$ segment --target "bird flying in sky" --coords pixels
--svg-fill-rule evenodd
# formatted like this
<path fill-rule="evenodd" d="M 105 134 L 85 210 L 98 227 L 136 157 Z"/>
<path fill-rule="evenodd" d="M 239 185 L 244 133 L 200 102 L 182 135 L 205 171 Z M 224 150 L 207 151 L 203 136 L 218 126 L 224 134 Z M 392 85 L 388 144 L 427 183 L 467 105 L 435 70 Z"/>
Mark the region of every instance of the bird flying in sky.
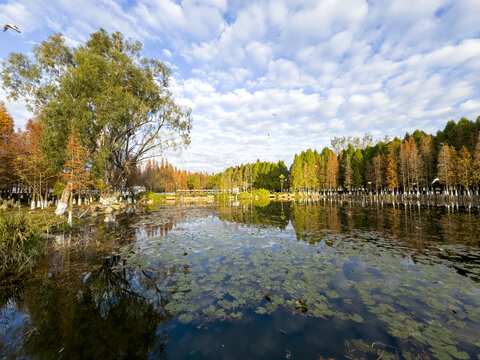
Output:
<path fill-rule="evenodd" d="M 15 25 L 13 24 L 7 24 L 3 27 L 3 31 L 7 31 L 9 28 L 16 31 L 16 32 L 21 33 L 20 29 Z"/>

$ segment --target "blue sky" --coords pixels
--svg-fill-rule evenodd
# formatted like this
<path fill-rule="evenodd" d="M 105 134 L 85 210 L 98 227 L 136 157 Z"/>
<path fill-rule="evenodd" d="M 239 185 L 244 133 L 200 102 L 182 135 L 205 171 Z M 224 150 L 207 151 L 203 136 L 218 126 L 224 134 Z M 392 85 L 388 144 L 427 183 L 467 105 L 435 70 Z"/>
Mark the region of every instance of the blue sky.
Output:
<path fill-rule="evenodd" d="M 98 0 L 0 0 L 0 23 L 16 23 L 22 30 L 21 34 L 10 31 L 0 33 L 0 59 L 5 58 L 9 52 L 31 53 L 32 47 L 52 33 L 61 32 L 72 47 L 83 42 L 101 26 L 111 32 L 117 30 L 144 44 L 143 55 L 165 61 L 173 70 L 172 89 L 179 103 L 191 107 L 193 115 L 192 144 L 181 154 L 166 154 L 172 163 L 189 170 L 222 171 L 225 167 L 257 160 L 291 162 L 294 154 L 309 148 L 322 149 L 335 136 L 361 136 L 368 132 L 375 138 L 401 136 L 418 128 L 434 133 L 450 119 L 465 117 L 475 120 L 480 111 L 480 0 L 391 0 L 387 1 L 343 0 L 288 0 L 244 1 Z M 23 126 L 30 116 L 23 105 L 7 100 L 4 91 L 0 89 L 0 99 L 4 100 L 18 127 Z"/>

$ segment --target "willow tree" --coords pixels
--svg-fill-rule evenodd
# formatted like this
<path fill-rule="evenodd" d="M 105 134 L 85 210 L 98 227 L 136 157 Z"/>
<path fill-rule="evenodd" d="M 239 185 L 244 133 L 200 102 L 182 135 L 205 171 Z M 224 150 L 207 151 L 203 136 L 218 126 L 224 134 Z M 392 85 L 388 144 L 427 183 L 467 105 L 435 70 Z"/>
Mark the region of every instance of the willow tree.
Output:
<path fill-rule="evenodd" d="M 23 54 L 11 53 L 3 64 L 2 76 L 3 85 L 11 99 L 24 98 L 30 109 L 38 114 L 45 125 L 43 147 L 60 173 L 67 158 L 65 150 L 70 132 L 70 120 L 75 118 L 75 129 L 82 147 L 89 159 L 89 165 L 95 177 L 103 180 L 107 188 L 118 190 L 125 186 L 127 179 L 138 163 L 152 156 L 161 155 L 164 150 L 174 148 L 180 149 L 189 143 L 191 124 L 190 110 L 179 106 L 175 101 L 169 89 L 170 69 L 159 60 L 146 58 L 141 55 L 141 43 L 124 39 L 120 32 L 109 34 L 101 28 L 83 45 L 71 48 L 66 45 L 61 34 L 52 35 L 34 48 L 32 59 Z"/>

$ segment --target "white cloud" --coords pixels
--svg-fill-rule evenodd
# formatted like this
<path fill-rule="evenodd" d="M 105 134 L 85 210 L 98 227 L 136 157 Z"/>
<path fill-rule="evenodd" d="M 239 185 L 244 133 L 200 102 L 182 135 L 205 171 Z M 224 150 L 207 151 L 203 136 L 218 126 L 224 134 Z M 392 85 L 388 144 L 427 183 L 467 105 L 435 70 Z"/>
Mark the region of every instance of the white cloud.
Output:
<path fill-rule="evenodd" d="M 91 32 L 102 26 L 109 31 L 117 30 L 144 43 L 147 56 L 167 60 L 174 70 L 172 90 L 178 102 L 193 109 L 192 147 L 183 155 L 192 170 L 210 169 L 221 170 L 227 166 L 260 158 L 267 160 L 291 159 L 294 153 L 310 147 L 321 148 L 329 144 L 329 138 L 340 135 L 361 135 L 368 132 L 398 136 L 422 126 L 427 130 L 435 131 L 449 119 L 464 116 L 474 119 L 480 114 L 480 71 L 480 24 L 478 20 L 480 0 L 396 0 L 375 2 L 363 0 L 261 0 L 249 2 L 228 2 L 224 0 L 182 0 L 86 1 L 74 3 L 67 0 L 38 1 L 34 0 L 8 0 L 0 5 L 0 21 L 15 22 L 25 31 L 21 34 L 3 34 L 0 57 L 5 57 L 7 49 L 25 52 L 52 32 L 63 32 L 69 45 L 83 43 Z M 6 103 L 9 110 L 24 122 L 29 117 L 19 103 Z M 268 133 L 272 140 L 265 141 Z"/>

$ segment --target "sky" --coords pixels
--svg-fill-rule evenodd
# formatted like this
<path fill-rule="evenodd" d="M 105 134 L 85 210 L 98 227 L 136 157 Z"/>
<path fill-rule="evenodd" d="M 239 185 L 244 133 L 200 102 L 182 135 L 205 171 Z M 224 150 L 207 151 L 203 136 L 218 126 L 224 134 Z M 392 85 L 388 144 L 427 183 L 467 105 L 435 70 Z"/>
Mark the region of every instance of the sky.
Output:
<path fill-rule="evenodd" d="M 385 135 L 402 137 L 418 128 L 432 134 L 443 128 L 448 120 L 464 117 L 474 120 L 480 115 L 480 0 L 284 0 L 247 1 L 205 0 L 0 0 L 0 24 L 15 23 L 23 32 L 19 34 L 10 30 L 0 33 L 0 60 L 5 59 L 11 51 L 31 54 L 34 46 L 53 33 L 62 33 L 70 46 L 82 45 L 100 26 L 110 32 L 121 31 L 126 37 L 143 42 L 143 56 L 161 60 L 172 68 L 171 89 L 178 103 L 192 108 L 191 145 L 181 153 L 162 154 L 179 168 L 195 171 L 220 172 L 227 167 L 255 161 L 284 161 L 289 167 L 295 154 L 309 148 L 321 150 L 335 136 L 362 136 L 367 133 L 379 140 Z M 4 101 L 18 128 L 22 127 L 31 116 L 22 103 L 8 100 L 5 91 L 0 88 L 0 100 Z"/>

